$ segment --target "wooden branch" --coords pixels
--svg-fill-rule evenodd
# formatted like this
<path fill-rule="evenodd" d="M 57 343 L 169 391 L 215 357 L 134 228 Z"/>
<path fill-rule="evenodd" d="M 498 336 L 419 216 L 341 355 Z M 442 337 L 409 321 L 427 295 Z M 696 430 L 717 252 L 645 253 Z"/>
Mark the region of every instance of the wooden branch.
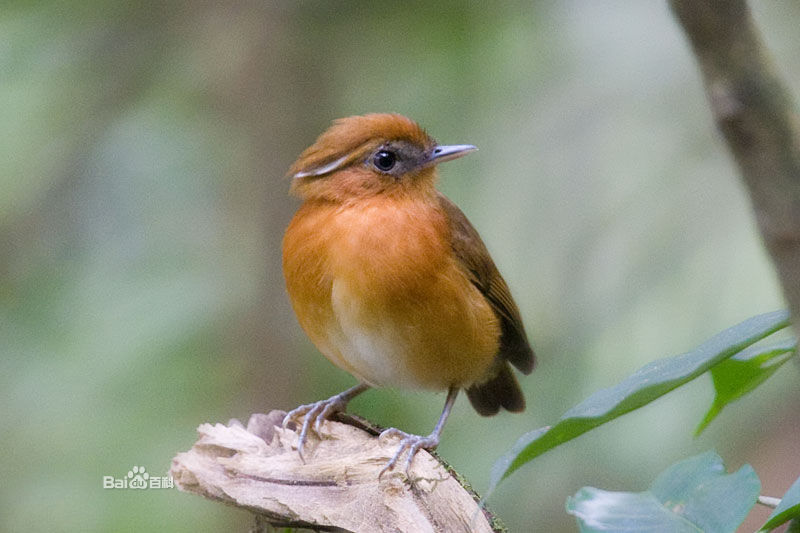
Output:
<path fill-rule="evenodd" d="M 717 126 L 723 134 L 749 191 L 760 232 L 776 266 L 784 292 L 794 317 L 800 316 L 800 131 L 791 97 L 773 68 L 758 33 L 745 0 L 671 0 L 671 6 L 689 39 L 703 75 L 706 90 Z"/>
<path fill-rule="evenodd" d="M 286 430 L 280 426 L 285 412 L 273 411 L 268 414 L 252 414 L 246 428 L 235 420 L 226 425 L 203 424 L 198 428 L 199 438 L 190 451 L 178 454 L 173 460 L 170 472 L 179 489 L 251 511 L 257 515 L 257 524 L 267 522 L 276 527 L 302 527 L 325 531 L 380 532 L 483 532 L 502 531 L 502 526 L 497 526 L 489 513 L 479 507 L 477 495 L 460 484 L 451 469 L 429 453 L 420 450 L 410 468 L 410 480 L 397 469 L 387 472 L 379 481 L 378 474 L 394 452 L 399 442 L 398 438 L 378 439 L 376 429 L 364 421 L 343 414 L 324 424 L 321 438 L 312 437 L 306 447 L 306 464 L 301 461 L 297 452 L 298 434 L 293 423 Z"/>

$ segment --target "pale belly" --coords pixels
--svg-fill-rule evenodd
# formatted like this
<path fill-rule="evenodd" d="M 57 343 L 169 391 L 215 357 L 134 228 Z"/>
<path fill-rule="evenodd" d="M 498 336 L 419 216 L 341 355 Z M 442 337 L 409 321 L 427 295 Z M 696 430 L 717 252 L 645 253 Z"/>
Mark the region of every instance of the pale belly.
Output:
<path fill-rule="evenodd" d="M 365 382 L 375 386 L 443 390 L 451 386 L 467 386 L 482 378 L 493 361 L 498 349 L 499 327 L 495 316 L 478 292 L 469 284 L 466 291 L 449 276 L 438 276 L 428 289 L 420 292 L 395 293 L 375 291 L 361 284 L 337 280 L 332 284 L 331 298 L 334 320 L 327 325 L 327 341 L 332 353 L 327 354 L 332 361 L 343 360 L 343 367 Z"/>
<path fill-rule="evenodd" d="M 410 388 L 426 388 L 407 363 L 409 346 L 408 335 L 403 332 L 404 327 L 396 322 L 392 316 L 371 316 L 367 322 L 361 318 L 369 311 L 362 308 L 352 291 L 348 289 L 346 283 L 340 281 L 333 284 L 331 296 L 331 302 L 336 320 L 328 325 L 328 335 L 330 344 L 336 353 L 346 360 L 348 365 L 361 380 L 375 386 L 388 386 Z"/>

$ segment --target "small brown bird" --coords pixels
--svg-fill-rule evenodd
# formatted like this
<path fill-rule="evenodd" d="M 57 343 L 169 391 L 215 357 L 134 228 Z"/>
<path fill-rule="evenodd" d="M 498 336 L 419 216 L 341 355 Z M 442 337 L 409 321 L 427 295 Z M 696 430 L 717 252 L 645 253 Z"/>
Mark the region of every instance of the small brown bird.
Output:
<path fill-rule="evenodd" d="M 464 388 L 477 413 L 488 417 L 503 408 L 515 412 L 524 410 L 525 400 L 508 363 L 527 375 L 535 363 L 517 307 L 478 233 L 457 206 L 435 189 L 436 165 L 465 155 L 477 149 L 470 145 L 440 145 L 412 120 L 398 114 L 370 114 L 339 119 L 290 167 L 291 192 L 304 200 L 287 229 L 283 242 L 283 270 L 290 299 L 302 329 L 328 359 L 357 378 L 360 384 L 328 399 L 296 408 L 286 415 L 284 423 L 304 417 L 298 448 L 301 458 L 310 427 L 319 432 L 322 422 L 370 387 L 395 387 L 448 391 L 444 409 L 433 432 L 427 436 L 412 435 L 391 427 L 382 433 L 402 436 L 401 445 L 381 473 L 392 468 L 407 449 L 406 471 L 419 448 L 434 449 L 459 390 Z"/>

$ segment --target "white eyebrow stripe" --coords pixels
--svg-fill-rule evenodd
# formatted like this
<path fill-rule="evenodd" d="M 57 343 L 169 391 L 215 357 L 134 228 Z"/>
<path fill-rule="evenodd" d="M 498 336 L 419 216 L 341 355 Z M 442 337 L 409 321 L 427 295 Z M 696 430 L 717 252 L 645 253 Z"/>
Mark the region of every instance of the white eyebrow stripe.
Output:
<path fill-rule="evenodd" d="M 326 174 L 334 170 L 340 166 L 348 159 L 349 155 L 346 155 L 332 162 L 322 166 L 309 170 L 302 171 L 297 173 L 293 175 L 293 178 L 302 178 L 312 176 L 318 176 Z"/>

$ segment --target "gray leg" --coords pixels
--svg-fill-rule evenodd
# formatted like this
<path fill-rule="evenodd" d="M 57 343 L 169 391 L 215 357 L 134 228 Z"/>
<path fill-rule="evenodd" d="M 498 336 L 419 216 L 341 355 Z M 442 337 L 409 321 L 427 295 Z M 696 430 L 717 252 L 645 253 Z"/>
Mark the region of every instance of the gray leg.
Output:
<path fill-rule="evenodd" d="M 388 470 L 393 468 L 404 451 L 408 448 L 408 454 L 405 464 L 406 475 L 408 476 L 408 472 L 413 459 L 417 452 L 420 448 L 429 449 L 433 449 L 438 446 L 442 430 L 451 411 L 457 396 L 459 389 L 455 387 L 451 387 L 448 391 L 447 398 L 442 412 L 433 432 L 427 436 L 422 436 L 409 434 L 395 428 L 390 428 L 382 432 L 380 437 L 395 435 L 401 435 L 403 438 L 396 452 L 384 468 L 380 471 L 379 478 Z"/>
<path fill-rule="evenodd" d="M 304 414 L 305 417 L 298 441 L 298 452 L 302 460 L 305 462 L 303 451 L 307 438 L 309 428 L 313 425 L 314 431 L 319 434 L 323 422 L 337 412 L 344 412 L 349 401 L 369 388 L 370 386 L 362 383 L 345 391 L 333 396 L 328 399 L 308 404 L 302 405 L 291 411 L 284 417 L 283 424 L 284 428 L 291 420 L 299 420 Z"/>

